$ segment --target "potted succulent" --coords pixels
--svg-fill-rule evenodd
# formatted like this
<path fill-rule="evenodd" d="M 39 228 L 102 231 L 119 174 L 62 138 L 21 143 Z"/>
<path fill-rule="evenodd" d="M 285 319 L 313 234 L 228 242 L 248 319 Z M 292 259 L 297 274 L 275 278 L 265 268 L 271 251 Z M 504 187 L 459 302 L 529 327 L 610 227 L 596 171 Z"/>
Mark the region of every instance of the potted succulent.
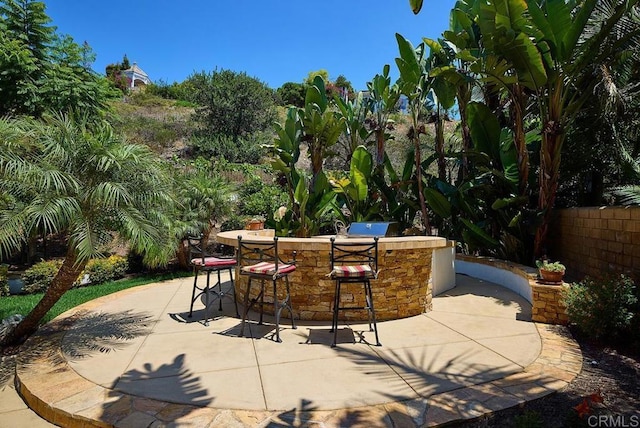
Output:
<path fill-rule="evenodd" d="M 536 264 L 538 268 L 541 279 L 546 282 L 561 283 L 563 279 L 565 272 L 566 268 L 562 263 L 556 262 L 552 262 L 548 260 L 538 260 Z"/>
<path fill-rule="evenodd" d="M 265 217 L 260 215 L 259 216 L 255 216 L 247 220 L 245 228 L 249 230 L 260 230 L 264 229 Z"/>

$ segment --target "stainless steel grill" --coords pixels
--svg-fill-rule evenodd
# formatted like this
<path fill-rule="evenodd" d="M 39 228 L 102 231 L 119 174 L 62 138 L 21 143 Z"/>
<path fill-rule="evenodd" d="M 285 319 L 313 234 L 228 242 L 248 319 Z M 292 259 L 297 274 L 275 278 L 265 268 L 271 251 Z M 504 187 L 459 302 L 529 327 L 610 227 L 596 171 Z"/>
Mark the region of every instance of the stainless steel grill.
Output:
<path fill-rule="evenodd" d="M 397 223 L 393 222 L 353 222 L 349 227 L 347 236 L 352 238 L 365 237 L 373 237 L 398 236 L 398 230 Z"/>

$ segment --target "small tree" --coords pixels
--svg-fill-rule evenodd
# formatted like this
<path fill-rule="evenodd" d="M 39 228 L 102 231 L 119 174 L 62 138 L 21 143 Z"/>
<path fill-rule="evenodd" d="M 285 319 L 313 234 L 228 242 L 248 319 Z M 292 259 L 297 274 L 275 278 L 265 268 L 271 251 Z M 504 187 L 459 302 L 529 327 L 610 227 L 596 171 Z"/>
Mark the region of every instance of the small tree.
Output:
<path fill-rule="evenodd" d="M 35 229 L 44 234 L 65 232 L 68 237 L 68 249 L 62 265 L 43 298 L 16 328 L 3 341 L 3 345 L 17 343 L 36 330 L 41 320 L 66 291 L 70 289 L 90 259 L 101 256 L 100 248 L 113 240 L 116 231 L 121 239 L 129 242 L 133 251 L 144 255 L 148 264 L 159 264 L 167 261 L 175 248 L 166 214 L 171 210 L 170 181 L 158 157 L 147 146 L 129 144 L 116 137 L 107 122 L 93 122 L 68 116 L 47 117 L 44 121 L 0 119 L 0 138 L 3 142 L 3 148 L 0 152 L 0 194 L 7 194 L 15 203 L 0 206 L 0 256 L 4 258 L 20 247 Z"/>

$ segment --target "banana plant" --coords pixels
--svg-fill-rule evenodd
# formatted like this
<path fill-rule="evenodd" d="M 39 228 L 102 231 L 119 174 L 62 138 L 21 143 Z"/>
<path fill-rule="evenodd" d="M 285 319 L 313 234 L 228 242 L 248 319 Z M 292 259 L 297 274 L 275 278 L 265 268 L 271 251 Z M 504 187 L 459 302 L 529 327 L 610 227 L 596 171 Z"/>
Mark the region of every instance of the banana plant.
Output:
<path fill-rule="evenodd" d="M 407 96 L 411 119 L 412 127 L 410 135 L 414 148 L 416 181 L 418 185 L 418 196 L 423 224 L 426 230 L 430 229 L 429 219 L 423 190 L 422 167 L 420 140 L 421 128 L 419 122 L 419 114 L 425 106 L 432 82 L 429 78 L 428 64 L 425 57 L 425 45 L 421 44 L 416 48 L 400 34 L 396 33 L 396 37 L 399 49 L 400 57 L 395 60 L 401 74 L 398 83 L 401 93 Z"/>
<path fill-rule="evenodd" d="M 324 160 L 330 153 L 331 147 L 336 144 L 345 127 L 345 118 L 337 112 L 333 111 L 329 108 L 329 101 L 327 97 L 324 81 L 321 76 L 316 76 L 311 86 L 307 90 L 305 100 L 305 108 L 301 111 L 301 115 L 303 126 L 303 139 L 308 145 L 312 169 L 312 179 L 310 185 L 310 189 L 312 192 L 318 178 L 323 169 L 323 164 Z"/>
<path fill-rule="evenodd" d="M 331 146 L 335 144 L 344 127 L 344 119 L 330 109 L 322 78 L 318 76 L 314 80 L 314 85 L 308 88 L 304 109 L 289 108 L 284 125 L 275 124 L 276 138 L 270 147 L 273 156 L 272 165 L 274 170 L 282 174 L 286 179 L 292 214 L 291 219 L 292 231 L 296 236 L 307 237 L 318 232 L 322 224 L 323 215 L 328 211 L 335 208 L 335 195 L 322 169 L 322 163 Z M 296 164 L 299 159 L 303 142 L 307 142 L 312 165 L 312 173 L 311 180 L 307 180 L 303 173 L 297 170 Z"/>
<path fill-rule="evenodd" d="M 388 180 L 378 174 L 374 174 L 372 178 L 375 185 L 379 191 L 384 202 L 382 209 L 386 208 L 386 212 L 383 213 L 383 217 L 397 222 L 402 231 L 403 230 L 411 227 L 416 214 L 420 209 L 417 199 L 417 184 L 414 178 L 415 154 L 413 150 L 409 150 L 406 155 L 403 167 L 401 171 L 396 171 L 393 166 L 387 154 L 385 154 L 384 166 L 388 176 Z"/>
<path fill-rule="evenodd" d="M 375 135 L 376 143 L 376 166 L 381 167 L 384 162 L 385 154 L 385 143 L 390 137 L 386 131 L 389 119 L 391 113 L 395 111 L 396 106 L 400 99 L 400 91 L 397 85 L 392 85 L 390 75 L 389 77 L 390 67 L 387 63 L 383 68 L 382 74 L 376 74 L 372 80 L 367 83 L 369 94 L 369 110 L 373 113 L 374 118 L 369 120 L 369 125 Z"/>
<path fill-rule="evenodd" d="M 365 144 L 372 133 L 367 127 L 365 122 L 369 111 L 369 105 L 365 100 L 362 91 L 356 95 L 355 100 L 344 99 L 338 96 L 334 96 L 334 100 L 339 109 L 342 116 L 345 120 L 345 124 L 344 135 L 347 141 L 347 156 L 346 163 L 350 164 L 352 156 L 358 147 Z"/>
<path fill-rule="evenodd" d="M 349 211 L 351 221 L 362 221 L 371 220 L 379 215 L 380 209 L 381 201 L 372 194 L 369 184 L 372 178 L 374 169 L 373 162 L 373 157 L 369 151 L 363 146 L 359 146 L 353 153 L 350 164 L 349 177 L 342 178 L 334 181 L 333 184 L 339 200 L 345 204 Z"/>

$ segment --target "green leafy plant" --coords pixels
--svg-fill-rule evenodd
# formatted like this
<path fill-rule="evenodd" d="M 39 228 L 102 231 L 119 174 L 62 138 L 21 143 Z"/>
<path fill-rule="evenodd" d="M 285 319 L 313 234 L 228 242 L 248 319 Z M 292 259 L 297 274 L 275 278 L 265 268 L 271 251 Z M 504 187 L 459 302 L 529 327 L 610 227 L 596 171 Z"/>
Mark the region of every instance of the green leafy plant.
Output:
<path fill-rule="evenodd" d="M 567 311 L 570 322 L 574 323 L 581 332 L 588 336 L 599 340 L 604 339 L 620 339 L 628 329 L 636 315 L 634 307 L 638 301 L 635 291 L 635 285 L 632 279 L 624 275 L 610 277 L 602 280 L 586 278 L 582 281 L 574 284 L 564 291 L 564 301 L 567 307 Z"/>
<path fill-rule="evenodd" d="M 118 279 L 123 278 L 128 269 L 128 264 L 127 259 L 121 256 L 114 255 L 107 258 L 101 259 L 93 259 L 87 263 L 87 265 L 81 276 L 81 279 L 85 274 L 89 276 L 89 280 L 92 285 L 99 284 Z M 77 281 L 76 286 L 80 285 Z"/>
<path fill-rule="evenodd" d="M 537 260 L 536 262 L 536 266 L 541 270 L 552 272 L 565 272 L 566 268 L 562 263 L 558 262 L 552 262 L 548 260 Z"/>
<path fill-rule="evenodd" d="M 53 279 L 62 265 L 62 260 L 50 260 L 44 261 L 35 264 L 24 272 L 22 276 L 24 282 L 23 293 L 30 294 L 42 292 L 46 290 L 53 280 Z"/>
<path fill-rule="evenodd" d="M 330 109 L 322 77 L 315 77 L 313 86 L 308 87 L 304 109 L 290 108 L 284 125 L 276 124 L 276 137 L 273 144 L 269 146 L 273 156 L 272 166 L 286 181 L 287 192 L 291 209 L 291 229 L 297 237 L 308 237 L 318 233 L 321 228 L 328 220 L 326 213 L 336 208 L 335 202 L 336 196 L 323 170 L 322 165 L 331 148 L 337 141 L 344 128 L 344 118 Z M 300 148 L 302 141 L 306 141 L 309 148 L 309 156 L 311 160 L 312 172 L 310 179 L 297 169 L 296 164 L 300 155 Z"/>
<path fill-rule="evenodd" d="M 351 221 L 363 221 L 370 220 L 378 214 L 380 209 L 380 202 L 374 199 L 371 194 L 369 184 L 371 181 L 373 170 L 373 157 L 364 146 L 359 146 L 355 150 L 351 159 L 349 176 L 332 182 L 340 200 L 345 204 L 349 211 Z"/>

